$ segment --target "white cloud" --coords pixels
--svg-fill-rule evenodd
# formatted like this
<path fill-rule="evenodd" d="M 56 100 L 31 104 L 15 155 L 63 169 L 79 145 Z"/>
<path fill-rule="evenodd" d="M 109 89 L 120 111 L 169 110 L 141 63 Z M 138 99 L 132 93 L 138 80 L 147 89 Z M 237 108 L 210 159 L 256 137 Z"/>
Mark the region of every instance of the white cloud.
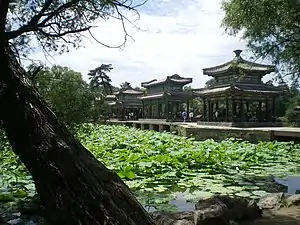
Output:
<path fill-rule="evenodd" d="M 202 87 L 209 78 L 202 74 L 202 69 L 206 67 L 211 67 L 229 60 L 233 57 L 232 51 L 238 48 L 245 49 L 245 44 L 237 38 L 228 36 L 224 34 L 224 29 L 219 27 L 224 13 L 220 9 L 220 0 L 188 0 L 184 1 L 178 0 L 150 0 L 140 10 L 140 20 L 135 23 L 142 29 L 138 30 L 127 23 L 127 31 L 136 41 L 129 40 L 123 50 L 106 48 L 94 42 L 86 41 L 86 47 L 61 56 L 55 56 L 54 59 L 48 59 L 52 63 L 70 67 L 75 70 L 80 71 L 86 77 L 88 70 L 93 69 L 103 63 L 109 63 L 113 64 L 114 70 L 109 74 L 115 86 L 125 81 L 129 81 L 133 86 L 139 86 L 142 81 L 146 81 L 157 78 L 162 78 L 177 73 L 185 77 L 190 77 L 194 78 L 193 87 Z M 103 42 L 110 45 L 117 45 L 122 43 L 124 36 L 121 23 L 115 20 L 108 20 L 110 21 L 100 23 L 98 27 L 92 30 L 96 37 Z M 41 58 L 42 54 L 35 54 L 34 57 Z M 135 18 L 132 14 L 129 18 L 133 19 Z"/>

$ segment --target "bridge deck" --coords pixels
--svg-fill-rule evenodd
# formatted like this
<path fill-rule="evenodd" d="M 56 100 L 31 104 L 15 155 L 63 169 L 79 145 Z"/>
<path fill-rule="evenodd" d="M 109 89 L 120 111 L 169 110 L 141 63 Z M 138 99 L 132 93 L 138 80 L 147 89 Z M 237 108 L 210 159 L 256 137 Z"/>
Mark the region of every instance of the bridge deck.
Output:
<path fill-rule="evenodd" d="M 300 128 L 296 127 L 264 127 L 242 128 L 235 127 L 221 126 L 200 125 L 195 122 L 167 122 L 163 120 L 150 120 L 126 121 L 111 120 L 107 123 L 114 124 L 121 124 L 134 125 L 139 128 L 143 129 L 147 129 L 160 131 L 167 130 L 174 131 L 174 130 L 178 131 L 178 134 L 184 136 L 192 136 L 199 140 L 205 139 L 207 138 L 222 139 L 226 137 L 233 137 L 242 138 L 246 140 L 250 139 L 261 140 L 270 140 L 277 139 L 276 137 L 300 139 Z"/>

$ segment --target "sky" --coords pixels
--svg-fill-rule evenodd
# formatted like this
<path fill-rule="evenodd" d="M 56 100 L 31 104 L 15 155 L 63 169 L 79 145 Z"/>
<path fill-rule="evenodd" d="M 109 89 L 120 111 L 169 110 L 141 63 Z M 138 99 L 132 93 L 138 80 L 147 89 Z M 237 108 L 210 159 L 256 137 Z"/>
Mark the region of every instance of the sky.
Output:
<path fill-rule="evenodd" d="M 118 86 L 124 81 L 128 81 L 134 86 L 140 86 L 142 82 L 148 81 L 154 79 L 161 79 L 174 74 L 179 74 L 180 76 L 193 78 L 192 88 L 201 88 L 210 77 L 203 75 L 203 68 L 215 66 L 231 60 L 234 56 L 233 50 L 238 49 L 244 50 L 242 55 L 245 59 L 250 54 L 247 50 L 243 41 L 238 37 L 231 37 L 226 34 L 224 29 L 220 26 L 224 14 L 220 7 L 221 0 L 150 0 L 138 9 L 140 15 L 139 20 L 136 14 L 131 13 L 126 16 L 134 23 L 135 27 L 127 22 L 126 27 L 127 31 L 135 40 L 129 39 L 124 48 L 120 49 L 112 48 L 107 48 L 89 39 L 84 42 L 85 47 L 65 54 L 46 58 L 42 53 L 34 53 L 31 57 L 35 59 L 39 59 L 49 65 L 54 65 L 56 64 L 69 67 L 82 73 L 85 80 L 87 80 L 87 72 L 103 64 L 111 64 L 114 68 L 108 75 L 111 77 L 113 85 Z M 113 19 L 99 23 L 97 28 L 93 28 L 92 32 L 97 39 L 108 45 L 117 46 L 123 42 L 124 38 L 124 33 L 120 21 Z"/>

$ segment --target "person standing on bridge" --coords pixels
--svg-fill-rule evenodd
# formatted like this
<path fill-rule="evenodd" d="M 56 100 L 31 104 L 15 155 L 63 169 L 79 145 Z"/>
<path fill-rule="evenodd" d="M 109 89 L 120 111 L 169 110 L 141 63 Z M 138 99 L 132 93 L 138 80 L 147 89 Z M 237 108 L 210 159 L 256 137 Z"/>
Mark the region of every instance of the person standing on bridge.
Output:
<path fill-rule="evenodd" d="M 194 114 L 192 110 L 189 114 L 189 116 L 190 122 L 194 122 L 193 121 Z"/>
<path fill-rule="evenodd" d="M 219 121 L 218 120 L 219 113 L 217 109 L 215 112 L 215 121 Z"/>
<path fill-rule="evenodd" d="M 185 111 L 182 112 L 183 122 L 186 122 L 187 114 L 187 112 Z"/>

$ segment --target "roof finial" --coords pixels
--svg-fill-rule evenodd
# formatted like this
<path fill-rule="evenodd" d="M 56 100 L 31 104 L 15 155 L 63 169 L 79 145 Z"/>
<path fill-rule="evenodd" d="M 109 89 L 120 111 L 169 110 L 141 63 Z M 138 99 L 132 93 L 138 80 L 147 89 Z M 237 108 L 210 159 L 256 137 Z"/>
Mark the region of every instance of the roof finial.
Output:
<path fill-rule="evenodd" d="M 242 50 L 238 49 L 233 51 L 234 52 L 236 57 L 240 57 Z"/>

